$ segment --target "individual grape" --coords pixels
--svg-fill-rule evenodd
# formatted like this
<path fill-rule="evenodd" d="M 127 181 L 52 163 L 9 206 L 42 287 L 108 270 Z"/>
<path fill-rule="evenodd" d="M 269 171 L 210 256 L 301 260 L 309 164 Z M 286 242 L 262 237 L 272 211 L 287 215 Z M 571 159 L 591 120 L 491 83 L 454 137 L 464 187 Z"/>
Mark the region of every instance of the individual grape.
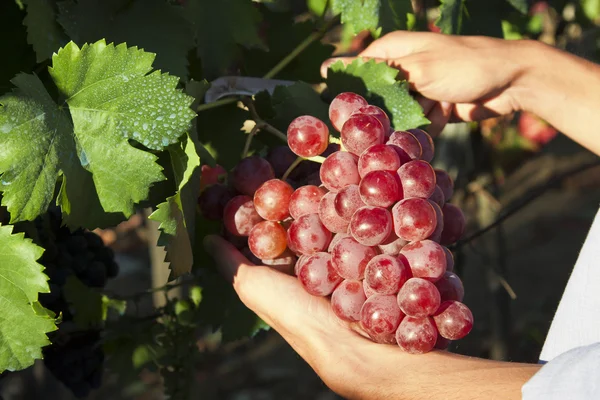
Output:
<path fill-rule="evenodd" d="M 442 208 L 444 225 L 441 235 L 441 244 L 448 245 L 453 244 L 461 238 L 464 232 L 466 223 L 464 215 L 460 208 L 450 203 L 446 203 Z"/>
<path fill-rule="evenodd" d="M 331 304 L 333 312 L 341 319 L 349 322 L 359 321 L 361 309 L 367 298 L 364 292 L 362 282 L 357 280 L 344 280 L 333 292 L 331 298 Z"/>
<path fill-rule="evenodd" d="M 397 237 L 393 231 L 385 242 L 377 246 L 383 255 L 384 254 L 395 256 L 399 254 L 401 250 L 408 242 L 403 239 Z"/>
<path fill-rule="evenodd" d="M 313 116 L 305 115 L 295 118 L 289 125 L 287 132 L 287 140 L 289 148 L 296 154 L 301 157 L 311 157 L 319 155 L 323 153 L 329 144 L 329 131 L 327 126 L 324 122 Z"/>
<path fill-rule="evenodd" d="M 340 217 L 345 220 L 349 222 L 352 216 L 357 209 L 361 207 L 365 206 L 365 204 L 361 198 L 358 185 L 348 185 L 340 190 L 336 195 L 334 200 L 334 204 L 335 210 Z"/>
<path fill-rule="evenodd" d="M 329 109 L 329 117 L 332 124 L 337 131 L 341 131 L 344 124 L 351 115 L 360 107 L 368 105 L 367 101 L 362 96 L 349 92 L 344 92 L 336 96 L 331 103 Z"/>
<path fill-rule="evenodd" d="M 348 152 L 342 151 L 338 151 L 327 157 L 321 166 L 320 173 L 320 178 L 326 188 L 332 192 L 336 192 L 348 185 L 354 184 L 358 185 L 360 181 L 360 177 L 357 165 L 358 161 L 358 157 Z"/>
<path fill-rule="evenodd" d="M 319 204 L 322 198 L 327 192 L 323 189 L 314 185 L 307 185 L 299 188 L 294 191 L 290 198 L 289 205 L 289 212 L 292 218 L 297 219 L 304 215 L 318 213 L 319 208 Z"/>
<path fill-rule="evenodd" d="M 377 292 L 369 286 L 365 279 L 362 281 L 363 287 L 363 289 L 366 296 L 368 298 L 376 294 L 377 294 Z"/>
<path fill-rule="evenodd" d="M 371 115 L 377 118 L 382 125 L 387 136 L 391 129 L 391 125 L 390 120 L 388 116 L 385 111 L 378 107 L 373 105 L 367 105 L 361 107 L 353 113 L 358 114 L 362 114 Z"/>
<path fill-rule="evenodd" d="M 366 174 L 362 179 L 359 185 L 359 190 L 361 198 L 365 204 L 372 206 L 383 207 L 385 208 L 390 206 L 402 198 L 402 194 L 397 173 L 386 171 L 379 170 L 381 171 L 372 171 Z"/>
<path fill-rule="evenodd" d="M 287 246 L 286 231 L 279 223 L 272 221 L 264 221 L 258 223 L 252 228 L 248 240 L 248 245 L 253 254 L 260 259 L 274 259 L 281 255 L 286 250 Z"/>
<path fill-rule="evenodd" d="M 294 267 L 298 258 L 288 249 L 280 255 L 273 259 L 265 259 L 261 260 L 262 264 L 266 265 L 270 267 L 286 274 L 292 275 L 294 272 Z"/>
<path fill-rule="evenodd" d="M 222 220 L 224 208 L 227 203 L 233 196 L 233 194 L 227 186 L 223 184 L 213 184 L 202 191 L 198 199 L 199 208 L 204 217 L 210 220 Z"/>
<path fill-rule="evenodd" d="M 451 300 L 462 302 L 464 295 L 464 287 L 461 280 L 457 275 L 452 272 L 446 272 L 442 278 L 434 283 L 440 294 L 442 302 L 446 301 Z"/>
<path fill-rule="evenodd" d="M 451 251 L 446 247 L 442 246 L 443 249 L 446 255 L 446 271 L 451 272 L 454 270 L 454 257 Z"/>
<path fill-rule="evenodd" d="M 332 253 L 332 251 L 335 245 L 342 239 L 346 237 L 351 237 L 350 234 L 341 232 L 334 235 L 329 245 L 327 252 Z"/>
<path fill-rule="evenodd" d="M 411 269 L 412 273 L 414 277 L 423 278 L 428 280 L 434 282 L 441 278 L 446 270 L 446 255 L 441 245 L 431 240 L 423 240 L 410 243 L 401 250 L 401 254 L 405 256 Z"/>
<path fill-rule="evenodd" d="M 87 268 L 84 272 L 80 278 L 86 285 L 90 287 L 101 288 L 105 286 L 107 282 L 107 273 L 105 264 L 99 261 L 88 262 Z M 96 258 L 92 254 L 92 259 Z"/>
<path fill-rule="evenodd" d="M 423 152 L 421 145 L 418 139 L 411 133 L 407 131 L 394 131 L 387 142 L 388 145 L 393 145 L 403 150 L 410 158 L 415 160 L 420 159 Z"/>
<path fill-rule="evenodd" d="M 298 279 L 306 291 L 311 294 L 317 296 L 327 296 L 331 294 L 335 288 L 343 279 L 336 272 L 331 262 L 331 255 L 324 252 L 320 252 L 312 255 L 304 261 L 298 272 Z"/>
<path fill-rule="evenodd" d="M 310 257 L 309 255 L 300 255 L 294 266 L 294 275 L 298 277 L 299 271 L 302 266 Z"/>
<path fill-rule="evenodd" d="M 439 169 L 435 169 L 434 171 L 436 175 L 436 181 L 442 192 L 443 192 L 445 201 L 449 201 L 453 194 L 454 188 L 454 184 L 453 180 L 447 172 L 443 170 Z M 440 204 L 441 208 L 444 204 Z"/>
<path fill-rule="evenodd" d="M 427 200 L 419 198 L 407 198 L 395 204 L 392 210 L 393 220 L 395 232 L 398 237 L 408 241 L 418 241 L 428 238 L 434 231 L 437 223 L 436 212 L 434 208 Z"/>
<path fill-rule="evenodd" d="M 449 340 L 456 340 L 461 339 L 467 335 L 471 330 L 473 326 L 473 315 L 469 308 L 463 303 L 456 301 L 445 301 L 440 306 L 433 317 L 435 324 L 440 335 Z"/>
<path fill-rule="evenodd" d="M 271 221 L 280 221 L 290 217 L 289 208 L 290 199 L 294 191 L 294 189 L 288 183 L 278 179 L 273 179 L 266 182 L 257 189 L 254 196 L 254 205 L 257 212 L 263 219 Z"/>
<path fill-rule="evenodd" d="M 367 265 L 370 260 L 378 254 L 375 248 L 362 245 L 351 237 L 341 238 L 331 251 L 333 265 L 340 276 L 345 279 L 356 280 L 360 280 L 364 278 L 364 272 Z"/>
<path fill-rule="evenodd" d="M 428 239 L 432 240 L 438 243 L 441 241 L 441 235 L 443 230 L 444 224 L 443 214 L 442 210 L 438 204 L 430 200 L 427 200 L 435 211 L 436 217 L 436 225 L 434 230 Z"/>
<path fill-rule="evenodd" d="M 423 354 L 429 352 L 434 348 L 438 335 L 435 325 L 430 317 L 419 318 L 407 316 L 403 319 L 398 328 L 395 335 L 397 343 L 405 352 L 412 354 Z"/>
<path fill-rule="evenodd" d="M 404 284 L 411 276 L 410 268 L 404 264 L 402 260 L 396 257 L 387 255 L 377 255 L 371 259 L 366 268 L 365 273 L 365 280 L 370 287 L 378 293 L 387 295 L 396 294 Z"/>
<path fill-rule="evenodd" d="M 202 193 L 204 189 L 212 185 L 216 184 L 223 183 L 227 175 L 227 171 L 221 166 L 217 164 L 213 167 L 205 164 L 201 166 L 200 185 L 200 192 Z"/>
<path fill-rule="evenodd" d="M 443 192 L 439 185 L 440 184 L 436 184 L 433 194 L 429 197 L 429 200 L 433 201 L 441 207 L 443 206 L 446 200 Z M 440 183 L 437 180 L 437 174 L 436 177 L 436 182 Z"/>
<path fill-rule="evenodd" d="M 451 341 L 442 337 L 442 336 L 438 334 L 437 340 L 435 344 L 434 348 L 440 350 L 447 350 L 449 346 L 451 343 Z"/>
<path fill-rule="evenodd" d="M 243 247 L 248 247 L 248 236 L 239 236 L 232 234 L 227 228 L 223 229 L 221 233 L 224 239 L 231 243 L 235 248 L 240 249 L 245 248 Z"/>
<path fill-rule="evenodd" d="M 376 246 L 384 243 L 391 233 L 393 229 L 392 215 L 387 209 L 380 207 L 374 207 L 366 206 L 357 210 L 354 214 L 350 222 L 350 233 L 355 240 L 366 246 Z"/>
<path fill-rule="evenodd" d="M 376 144 L 366 149 L 360 156 L 358 162 L 358 171 L 361 178 L 371 171 L 375 171 L 382 170 L 396 172 L 402 164 L 397 151 L 393 147 L 383 144 Z"/>
<path fill-rule="evenodd" d="M 252 252 L 248 246 L 246 246 L 242 248 L 241 247 L 240 251 L 248 260 L 251 263 L 255 265 L 259 265 L 263 262 Z"/>
<path fill-rule="evenodd" d="M 431 282 L 421 278 L 409 278 L 399 291 L 397 298 L 400 309 L 407 315 L 415 317 L 423 317 L 434 314 L 438 308 L 441 302 L 440 294 L 435 285 Z"/>
<path fill-rule="evenodd" d="M 329 192 L 322 197 L 319 207 L 319 216 L 322 222 L 328 230 L 332 232 L 337 233 L 347 232 L 349 222 L 345 220 L 337 213 L 335 208 L 335 204 L 336 192 Z"/>
<path fill-rule="evenodd" d="M 287 231 L 287 240 L 288 244 L 293 251 L 300 254 L 310 255 L 315 253 L 324 251 L 328 246 L 331 240 L 332 236 L 331 232 L 324 226 L 317 214 L 307 214 L 292 222 Z"/>
<path fill-rule="evenodd" d="M 224 209 L 223 218 L 224 225 L 227 230 L 234 235 L 241 236 L 248 236 L 251 230 L 255 225 L 263 220 L 257 212 L 255 208 L 251 197 L 244 195 L 239 195 L 232 198 L 227 204 Z"/>
<path fill-rule="evenodd" d="M 383 144 L 385 139 L 385 133 L 383 126 L 375 116 L 364 114 L 353 114 L 344 124 L 341 131 L 341 138 L 342 144 L 347 151 L 359 156 L 369 147 L 376 144 Z"/>
<path fill-rule="evenodd" d="M 429 134 L 424 131 L 420 129 L 409 129 L 408 132 L 412 133 L 416 137 L 420 144 L 422 148 L 422 154 L 420 159 L 430 163 L 433 158 L 435 150 L 433 140 Z"/>
<path fill-rule="evenodd" d="M 400 179 L 404 198 L 417 197 L 426 199 L 430 197 L 435 190 L 436 180 L 434 171 L 430 164 L 421 160 L 414 160 L 402 165 L 398 170 L 398 175 Z"/>
<path fill-rule="evenodd" d="M 391 344 L 395 342 L 395 333 L 404 315 L 398 306 L 395 296 L 391 295 L 385 295 L 377 294 L 368 298 L 362 306 L 360 324 L 363 329 L 375 342 Z"/>
<path fill-rule="evenodd" d="M 241 160 L 237 165 L 232 172 L 231 181 L 236 190 L 242 194 L 249 196 L 253 196 L 257 189 L 265 182 L 275 178 L 275 175 L 272 167 L 265 159 L 258 156 L 251 156 Z"/>

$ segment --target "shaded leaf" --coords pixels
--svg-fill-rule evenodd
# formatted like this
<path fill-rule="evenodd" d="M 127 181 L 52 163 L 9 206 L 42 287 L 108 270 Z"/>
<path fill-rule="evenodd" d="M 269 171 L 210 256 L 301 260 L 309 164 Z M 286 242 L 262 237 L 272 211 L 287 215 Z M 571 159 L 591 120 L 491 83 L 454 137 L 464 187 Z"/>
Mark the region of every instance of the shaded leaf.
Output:
<path fill-rule="evenodd" d="M 25 0 L 27 15 L 22 22 L 27 26 L 27 35 L 28 41 L 33 47 L 35 51 L 37 62 L 39 63 L 49 58 L 59 48 L 68 42 L 67 38 L 56 20 L 56 13 L 54 1 L 49 0 Z"/>
<path fill-rule="evenodd" d="M 103 296 L 97 291 L 85 285 L 75 276 L 72 275 L 68 277 L 63 289 L 65 299 L 74 311 L 74 321 L 81 329 L 86 329 L 98 327 L 106 318 L 106 309 L 103 303 Z"/>
<path fill-rule="evenodd" d="M 440 28 L 441 32 L 447 34 L 460 34 L 462 27 L 463 17 L 466 11 L 465 4 L 465 0 L 442 0 L 439 9 L 440 13 L 438 18 L 435 22 L 435 25 Z"/>

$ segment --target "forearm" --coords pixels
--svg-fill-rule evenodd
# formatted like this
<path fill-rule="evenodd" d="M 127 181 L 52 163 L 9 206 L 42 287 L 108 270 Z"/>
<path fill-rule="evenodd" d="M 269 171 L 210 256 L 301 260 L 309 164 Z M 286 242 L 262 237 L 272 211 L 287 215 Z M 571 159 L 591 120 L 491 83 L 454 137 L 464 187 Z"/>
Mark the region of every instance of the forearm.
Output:
<path fill-rule="evenodd" d="M 600 90 L 600 66 L 538 42 L 523 42 L 522 48 L 513 55 L 518 58 L 517 62 L 522 64 L 523 68 L 515 86 L 515 97 L 519 103 L 521 108 L 540 116 L 568 136 L 590 150 L 600 155 Z"/>

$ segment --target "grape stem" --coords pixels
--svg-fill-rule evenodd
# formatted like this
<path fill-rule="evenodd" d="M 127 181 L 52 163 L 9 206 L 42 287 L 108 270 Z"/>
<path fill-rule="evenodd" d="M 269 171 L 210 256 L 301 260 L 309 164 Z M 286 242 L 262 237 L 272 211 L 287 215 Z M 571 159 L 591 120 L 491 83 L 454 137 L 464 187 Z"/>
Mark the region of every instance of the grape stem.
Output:
<path fill-rule="evenodd" d="M 242 99 L 243 104 L 247 107 L 250 113 L 251 117 L 256 123 L 259 130 L 264 130 L 270 133 L 276 137 L 287 143 L 287 136 L 282 132 L 270 124 L 265 121 L 261 119 L 257 112 L 252 99 L 250 97 L 246 97 Z"/>
<path fill-rule="evenodd" d="M 291 173 L 301 162 L 306 160 L 309 161 L 320 163 L 322 164 L 325 160 L 325 157 L 320 156 L 306 157 L 301 157 L 299 156 L 288 168 L 283 175 L 281 179 L 285 181 Z"/>
<path fill-rule="evenodd" d="M 237 102 L 239 100 L 237 96 L 233 96 L 235 97 L 226 97 L 210 103 L 207 103 L 199 105 L 196 110 L 197 113 L 208 110 L 209 109 L 215 108 Z"/>
<path fill-rule="evenodd" d="M 331 136 L 329 136 L 329 143 L 333 143 L 338 144 L 341 146 L 342 144 L 341 140 L 342 139 Z"/>
<path fill-rule="evenodd" d="M 260 129 L 258 124 L 256 124 L 252 129 L 248 136 L 246 140 L 242 154 L 242 159 L 247 157 L 250 146 L 253 139 Z"/>

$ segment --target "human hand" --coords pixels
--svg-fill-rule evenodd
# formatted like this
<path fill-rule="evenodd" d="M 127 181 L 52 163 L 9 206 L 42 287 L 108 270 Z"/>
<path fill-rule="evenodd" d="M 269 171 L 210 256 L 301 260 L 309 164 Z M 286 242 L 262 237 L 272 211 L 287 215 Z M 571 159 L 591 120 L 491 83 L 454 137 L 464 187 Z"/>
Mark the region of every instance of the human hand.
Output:
<path fill-rule="evenodd" d="M 424 32 L 397 31 L 386 35 L 375 41 L 359 54 L 358 58 L 374 59 L 386 62 L 400 71 L 408 81 L 412 89 L 418 93 L 417 99 L 432 123 L 428 130 L 435 137 L 448 121 L 474 121 L 511 113 L 522 109 L 519 97 L 520 89 L 520 79 L 526 67 L 519 61 L 526 57 L 528 47 L 532 45 L 530 41 L 508 41 L 484 37 L 453 36 Z M 357 57 L 345 57 L 327 60 L 322 67 L 321 73 L 325 76 L 329 65 L 339 60 L 349 64 Z"/>

